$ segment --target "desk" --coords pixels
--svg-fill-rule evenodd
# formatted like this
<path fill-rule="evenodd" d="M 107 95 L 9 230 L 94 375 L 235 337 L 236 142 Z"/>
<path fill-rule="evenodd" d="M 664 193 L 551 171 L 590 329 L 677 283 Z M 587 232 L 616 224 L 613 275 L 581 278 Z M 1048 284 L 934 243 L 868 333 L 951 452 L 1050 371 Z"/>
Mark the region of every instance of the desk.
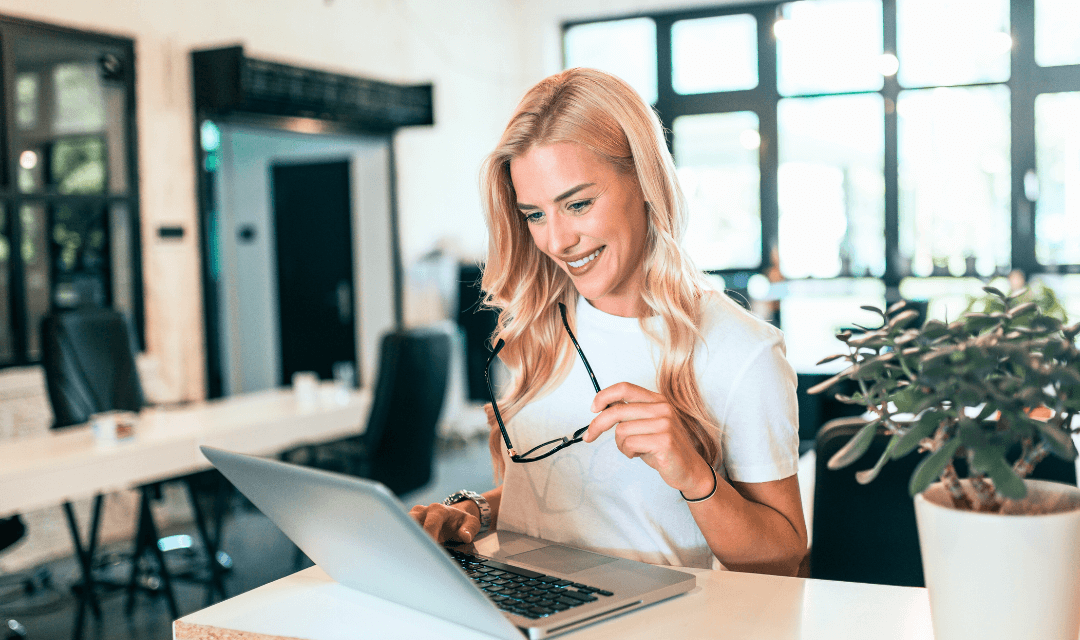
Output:
<path fill-rule="evenodd" d="M 567 640 L 609 639 L 636 640 L 719 638 L 755 640 L 933 640 L 928 597 L 925 589 L 849 583 L 694 569 L 686 569 L 698 575 L 696 588 L 687 594 L 568 634 Z M 336 584 L 316 566 L 191 614 L 174 623 L 174 640 L 280 640 L 287 637 L 308 640 L 340 640 L 362 637 L 412 639 L 446 638 L 477 640 L 488 636 Z"/>
<path fill-rule="evenodd" d="M 0 442 L 0 517 L 209 469 L 211 465 L 197 448 L 206 445 L 257 455 L 272 454 L 300 444 L 324 442 L 361 433 L 366 423 L 370 394 L 367 390 L 355 391 L 344 405 L 323 394 L 316 403 L 300 404 L 290 389 L 278 389 L 174 408 L 147 409 L 142 412 L 134 435 L 112 446 L 97 446 L 89 427 L 72 427 L 37 436 Z"/>
<path fill-rule="evenodd" d="M 332 387 L 324 384 L 313 402 L 299 402 L 290 389 L 278 389 L 174 408 L 150 408 L 141 412 L 134 435 L 108 447 L 97 444 L 89 426 L 72 427 L 31 437 L 0 442 L 0 517 L 63 503 L 76 553 L 82 567 L 83 581 L 94 614 L 98 613 L 91 568 L 95 549 L 103 494 L 173 478 L 212 468 L 197 447 L 207 445 L 257 455 L 273 454 L 300 444 L 326 442 L 361 433 L 365 427 L 371 392 L 364 390 L 352 392 L 342 402 L 336 401 Z M 95 499 L 87 545 L 83 545 L 70 501 L 95 495 Z M 147 540 L 157 538 L 144 490 L 136 549 L 138 554 Z M 215 553 L 196 500 L 191 502 L 211 560 Z M 166 572 L 165 581 L 171 607 L 176 610 Z M 151 551 L 158 553 L 157 544 L 151 544 Z"/>

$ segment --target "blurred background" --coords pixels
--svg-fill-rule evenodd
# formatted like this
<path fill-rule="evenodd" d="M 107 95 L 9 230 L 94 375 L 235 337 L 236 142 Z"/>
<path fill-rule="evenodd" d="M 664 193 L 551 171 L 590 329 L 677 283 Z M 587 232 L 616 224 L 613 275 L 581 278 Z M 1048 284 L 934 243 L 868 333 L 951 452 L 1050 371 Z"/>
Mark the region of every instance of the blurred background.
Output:
<path fill-rule="evenodd" d="M 0 441 L 40 436 L 54 421 L 42 378 L 42 319 L 57 310 L 96 307 L 119 310 L 131 328 L 144 393 L 155 404 L 194 403 L 288 386 L 298 370 L 332 378 L 335 363 L 351 363 L 355 384 L 370 387 L 377 376 L 380 338 L 390 331 L 438 324 L 453 335 L 450 382 L 439 426 L 440 441 L 473 443 L 458 463 L 490 485 L 484 460 L 483 367 L 493 317 L 476 309 L 486 238 L 477 185 L 479 168 L 525 89 L 549 74 L 577 65 L 601 68 L 627 79 L 662 118 L 691 214 L 685 244 L 697 265 L 759 315 L 785 331 L 789 357 L 799 374 L 801 438 L 810 442 L 821 423 L 844 412 L 836 403 L 801 392 L 837 370 L 815 362 L 837 351 L 836 331 L 876 319 L 859 306 L 913 301 L 927 318 L 954 319 L 991 283 L 1006 291 L 1030 285 L 1047 292 L 1074 322 L 1080 315 L 1080 9 L 1075 0 L 808 0 L 796 2 L 700 0 L 153 0 L 0 0 Z M 0 574 L 70 554 L 58 508 L 31 515 L 33 536 L 0 558 Z M 104 540 L 130 538 L 133 503 L 105 515 Z M 165 501 L 156 506 L 164 522 L 185 523 L 188 517 Z"/>

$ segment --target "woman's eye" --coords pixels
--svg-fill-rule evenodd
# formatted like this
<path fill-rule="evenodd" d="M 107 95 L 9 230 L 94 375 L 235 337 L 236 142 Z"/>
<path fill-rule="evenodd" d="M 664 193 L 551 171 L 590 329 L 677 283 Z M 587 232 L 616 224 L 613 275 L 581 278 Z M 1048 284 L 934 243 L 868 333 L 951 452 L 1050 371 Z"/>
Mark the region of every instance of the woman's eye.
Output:
<path fill-rule="evenodd" d="M 542 211 L 534 211 L 532 212 L 523 212 L 524 215 L 527 222 L 532 223 L 537 223 L 542 220 L 544 215 Z"/>
<path fill-rule="evenodd" d="M 570 203 L 567 207 L 572 211 L 577 212 L 581 212 L 594 202 L 591 198 L 588 200 L 578 201 Z"/>

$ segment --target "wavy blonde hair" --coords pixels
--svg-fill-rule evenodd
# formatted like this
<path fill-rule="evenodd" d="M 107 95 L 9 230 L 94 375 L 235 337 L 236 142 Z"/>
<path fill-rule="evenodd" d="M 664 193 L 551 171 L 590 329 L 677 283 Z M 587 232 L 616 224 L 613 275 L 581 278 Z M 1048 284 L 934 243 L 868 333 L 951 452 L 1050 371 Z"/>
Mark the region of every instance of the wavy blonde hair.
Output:
<path fill-rule="evenodd" d="M 537 146 L 566 142 L 582 144 L 625 175 L 634 175 L 645 197 L 648 226 L 644 256 L 644 301 L 652 313 L 663 319 L 661 332 L 654 332 L 642 316 L 641 328 L 659 347 L 662 355 L 657 374 L 657 388 L 676 411 L 698 452 L 712 465 L 719 461 L 718 425 L 702 399 L 692 364 L 704 299 L 716 293 L 679 247 L 687 217 L 686 206 L 659 119 L 630 86 L 615 76 L 594 69 L 576 68 L 548 77 L 530 89 L 521 101 L 494 151 L 484 161 L 481 171 L 481 191 L 489 232 L 488 255 L 482 278 L 485 305 L 500 312 L 492 341 L 505 341 L 500 357 L 511 373 L 511 383 L 498 402 L 505 422 L 532 400 L 557 386 L 567 375 L 576 356 L 556 310 L 556 303 L 564 302 L 572 323 L 578 294 L 568 275 L 537 248 L 517 207 L 509 163 Z M 501 435 L 489 406 L 490 448 L 497 479 L 505 473 Z"/>

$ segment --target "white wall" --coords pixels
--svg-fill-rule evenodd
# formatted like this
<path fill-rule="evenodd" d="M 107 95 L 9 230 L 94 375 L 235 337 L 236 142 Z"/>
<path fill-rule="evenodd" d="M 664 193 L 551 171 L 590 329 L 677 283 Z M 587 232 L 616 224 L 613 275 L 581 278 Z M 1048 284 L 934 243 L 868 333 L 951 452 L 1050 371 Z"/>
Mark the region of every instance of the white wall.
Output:
<path fill-rule="evenodd" d="M 429 250 L 440 238 L 459 237 L 463 252 L 479 255 L 485 242 L 477 195 L 477 169 L 521 92 L 518 2 L 495 0 L 189 0 L 0 0 L 0 14 L 134 38 L 136 54 L 140 187 L 148 353 L 154 357 L 169 399 L 194 399 L 204 395 L 205 371 L 189 52 L 193 49 L 242 43 L 250 56 L 398 82 L 434 82 L 436 126 L 401 132 L 395 144 L 402 246 L 407 262 Z M 165 224 L 182 226 L 188 231 L 181 242 L 158 243 L 155 229 Z"/>

